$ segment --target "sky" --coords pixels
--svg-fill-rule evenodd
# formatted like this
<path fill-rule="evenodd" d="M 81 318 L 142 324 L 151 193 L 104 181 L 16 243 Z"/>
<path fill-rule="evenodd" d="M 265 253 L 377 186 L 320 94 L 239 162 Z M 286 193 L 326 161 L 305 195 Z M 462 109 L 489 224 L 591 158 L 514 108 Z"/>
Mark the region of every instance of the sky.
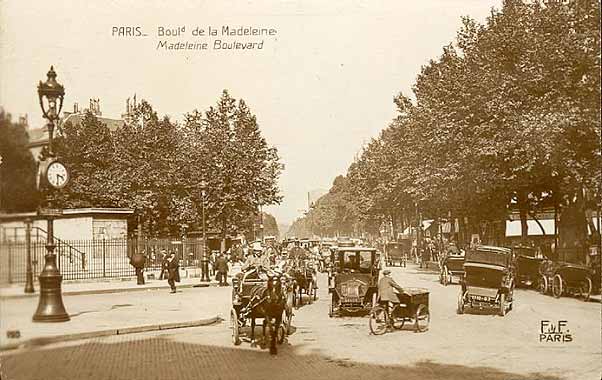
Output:
<path fill-rule="evenodd" d="M 323 1 L 198 1 L 121 1 L 113 0 L 98 2 L 0 0 L 0 106 L 14 115 L 27 114 L 33 129 L 42 125 L 36 90 L 38 80 L 45 80 L 50 65 L 54 65 L 59 81 L 66 89 L 64 111 L 71 111 L 75 102 L 86 108 L 90 98 L 99 98 L 103 117 L 118 118 L 124 112 L 126 99 L 135 95 L 149 101 L 160 115 L 169 115 L 173 120 L 182 121 L 185 114 L 196 109 L 204 111 L 216 103 L 224 88 L 236 99 L 244 99 L 256 116 L 262 132 L 269 144 L 277 148 L 286 168 L 278 181 L 284 198 L 282 204 L 265 208 L 282 224 L 289 224 L 307 208 L 307 191 L 330 188 L 335 177 L 344 173 L 364 145 L 379 134 L 395 116 L 394 96 L 401 92 L 409 96 L 421 66 L 441 55 L 443 46 L 453 42 L 464 15 L 483 23 L 493 7 L 501 7 L 501 0 Z M 192 36 L 192 30 L 212 27 L 221 33 L 222 26 L 276 29 L 273 36 Z M 229 42 L 264 42 L 261 50 L 213 50 L 216 39 Z M 208 50 L 168 50 L 156 47 L 160 41 L 175 42 L 208 43 Z M 119 36 L 119 30 L 126 27 L 139 29 L 145 36 Z M 184 29 L 179 36 L 159 36 L 160 27 L 171 30 Z"/>

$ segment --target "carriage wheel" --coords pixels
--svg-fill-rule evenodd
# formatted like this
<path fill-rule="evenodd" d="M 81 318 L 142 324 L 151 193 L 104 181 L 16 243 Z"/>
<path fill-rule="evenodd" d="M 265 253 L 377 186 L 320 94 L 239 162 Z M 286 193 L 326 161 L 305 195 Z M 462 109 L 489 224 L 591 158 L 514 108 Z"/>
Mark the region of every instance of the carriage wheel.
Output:
<path fill-rule="evenodd" d="M 293 332 L 291 330 L 292 324 L 293 314 L 291 310 L 290 314 L 286 312 L 284 325 L 286 326 L 286 334 L 289 335 Z"/>
<path fill-rule="evenodd" d="M 500 296 L 499 315 L 501 316 L 505 316 L 506 314 L 506 295 L 502 293 Z"/>
<path fill-rule="evenodd" d="M 589 301 L 593 286 L 592 281 L 589 277 L 586 277 L 585 281 L 582 283 L 581 288 L 581 297 L 583 301 L 588 302 Z"/>
<path fill-rule="evenodd" d="M 560 298 L 563 292 L 563 284 L 562 277 L 558 274 L 556 274 L 553 279 L 552 288 L 552 293 L 555 298 Z"/>
<path fill-rule="evenodd" d="M 387 314 L 384 308 L 380 306 L 376 306 L 378 307 L 373 308 L 370 313 L 369 326 L 371 333 L 375 335 L 381 335 L 385 333 L 387 328 Z"/>
<path fill-rule="evenodd" d="M 416 310 L 415 321 L 415 332 L 423 332 L 427 331 L 430 321 L 430 313 L 426 305 L 420 304 Z"/>
<path fill-rule="evenodd" d="M 232 309 L 231 312 L 231 319 L 230 319 L 232 331 L 232 340 L 234 345 L 238 345 L 241 343 L 239 335 L 239 330 L 238 315 L 235 309 Z"/>
<path fill-rule="evenodd" d="M 538 286 L 538 290 L 540 294 L 544 294 L 545 295 L 548 291 L 548 281 L 547 277 L 542 275 L 539 280 Z"/>
<path fill-rule="evenodd" d="M 464 312 L 464 299 L 462 291 L 461 291 L 458 297 L 457 312 L 457 314 L 463 314 Z"/>

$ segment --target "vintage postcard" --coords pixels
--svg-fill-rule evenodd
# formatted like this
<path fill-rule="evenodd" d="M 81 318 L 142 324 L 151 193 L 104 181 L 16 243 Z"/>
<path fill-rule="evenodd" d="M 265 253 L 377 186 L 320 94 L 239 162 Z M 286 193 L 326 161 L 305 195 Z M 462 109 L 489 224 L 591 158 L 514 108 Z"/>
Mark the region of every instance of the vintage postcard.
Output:
<path fill-rule="evenodd" d="M 602 144 L 600 89 L 600 2 L 596 0 L 424 0 L 420 1 L 314 0 L 32 1 L 0 0 L 0 379 L 295 379 L 596 380 L 602 376 L 601 305 Z"/>

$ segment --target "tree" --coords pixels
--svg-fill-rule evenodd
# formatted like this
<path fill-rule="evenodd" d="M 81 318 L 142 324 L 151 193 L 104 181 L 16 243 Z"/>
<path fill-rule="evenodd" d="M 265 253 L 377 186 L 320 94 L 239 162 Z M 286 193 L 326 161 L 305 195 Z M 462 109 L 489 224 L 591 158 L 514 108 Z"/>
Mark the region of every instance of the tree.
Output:
<path fill-rule="evenodd" d="M 54 140 L 55 153 L 68 167 L 70 175 L 70 184 L 59 192 L 55 192 L 57 204 L 64 208 L 91 207 L 115 207 L 118 200 L 113 191 L 115 184 L 113 179 L 114 169 L 113 163 L 115 150 L 114 143 L 111 133 L 107 126 L 99 121 L 93 113 L 87 112 L 80 123 L 75 124 L 68 121 L 61 126 L 60 132 Z"/>
<path fill-rule="evenodd" d="M 29 138 L 28 137 L 26 124 L 20 122 L 16 123 L 12 121 L 11 115 L 0 108 L 0 210 L 7 212 L 22 212 L 35 210 L 38 205 L 39 199 L 38 193 L 36 187 L 36 164 L 32 155 L 27 146 Z"/>

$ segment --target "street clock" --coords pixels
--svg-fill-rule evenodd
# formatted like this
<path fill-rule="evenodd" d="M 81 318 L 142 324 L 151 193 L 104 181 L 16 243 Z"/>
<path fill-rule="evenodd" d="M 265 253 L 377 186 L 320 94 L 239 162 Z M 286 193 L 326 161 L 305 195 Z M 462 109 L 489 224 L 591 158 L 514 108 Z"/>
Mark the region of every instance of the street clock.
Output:
<path fill-rule="evenodd" d="M 69 180 L 69 174 L 68 170 L 64 164 L 57 160 L 54 160 L 48 164 L 46 170 L 45 177 L 49 185 L 57 189 L 65 187 Z"/>

